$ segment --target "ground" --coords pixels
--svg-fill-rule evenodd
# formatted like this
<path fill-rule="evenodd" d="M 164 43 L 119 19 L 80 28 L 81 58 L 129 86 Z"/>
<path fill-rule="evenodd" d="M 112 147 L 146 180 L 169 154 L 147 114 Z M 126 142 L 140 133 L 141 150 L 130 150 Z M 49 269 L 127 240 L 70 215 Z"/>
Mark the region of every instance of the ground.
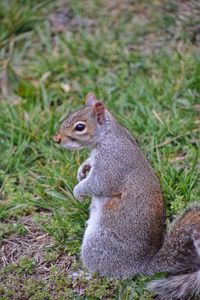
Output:
<path fill-rule="evenodd" d="M 44 299 L 154 299 L 145 289 L 145 284 L 152 278 L 144 277 L 121 281 L 101 278 L 84 270 L 79 257 L 80 246 L 88 214 L 89 199 L 81 204 L 73 198 L 72 191 L 76 181 L 76 172 L 80 164 L 87 156 L 87 151 L 77 152 L 68 152 L 53 143 L 52 138 L 62 120 L 67 114 L 83 105 L 85 95 L 92 90 L 117 117 L 120 123 L 127 127 L 137 139 L 143 151 L 158 174 L 162 188 L 166 207 L 168 224 L 189 203 L 200 200 L 200 146 L 200 7 L 199 1 L 162 0 L 142 1 L 120 0 L 54 1 L 3 0 L 0 4 L 0 57 L 1 61 L 0 82 L 1 91 L 0 100 L 0 252 L 0 300 L 25 299 L 37 300 Z"/>

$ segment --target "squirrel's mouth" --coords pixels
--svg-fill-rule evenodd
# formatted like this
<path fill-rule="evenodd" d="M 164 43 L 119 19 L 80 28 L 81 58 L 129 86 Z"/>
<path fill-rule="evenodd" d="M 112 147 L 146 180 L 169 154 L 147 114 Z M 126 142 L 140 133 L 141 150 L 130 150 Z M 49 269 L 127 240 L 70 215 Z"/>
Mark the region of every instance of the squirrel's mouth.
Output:
<path fill-rule="evenodd" d="M 69 136 L 64 136 L 64 137 L 59 133 L 57 134 L 53 137 L 53 141 L 56 143 L 61 144 L 61 142 L 65 140 L 65 138 L 69 139 L 71 141 L 76 142 L 77 140 L 76 139 Z"/>
<path fill-rule="evenodd" d="M 69 150 L 78 150 L 84 148 L 84 146 L 78 142 L 78 140 L 69 136 L 63 136 L 59 133 L 57 134 L 53 137 L 53 141 L 56 143 Z"/>

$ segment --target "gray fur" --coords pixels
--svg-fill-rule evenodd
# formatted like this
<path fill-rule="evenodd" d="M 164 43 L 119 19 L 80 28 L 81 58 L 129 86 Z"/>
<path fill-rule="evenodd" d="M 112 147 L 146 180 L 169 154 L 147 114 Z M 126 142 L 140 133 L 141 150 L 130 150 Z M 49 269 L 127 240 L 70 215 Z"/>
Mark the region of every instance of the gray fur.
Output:
<path fill-rule="evenodd" d="M 92 161 L 91 170 L 86 178 L 77 185 L 74 190 L 75 197 L 81 200 L 82 196 L 92 196 L 92 206 L 94 210 L 100 207 L 98 212 L 101 216 L 96 231 L 89 236 L 84 237 L 81 254 L 82 253 L 83 262 L 90 271 L 95 271 L 105 276 L 128 278 L 139 273 L 144 273 L 146 269 L 146 265 L 160 247 L 163 239 L 164 213 L 161 191 L 157 177 L 146 159 L 141 152 L 133 137 L 129 134 L 127 130 L 118 124 L 110 113 L 106 112 L 106 120 L 104 125 L 97 129 L 98 137 L 96 146 L 92 153 L 90 161 Z M 121 197 L 116 206 L 111 209 L 106 210 L 105 207 L 114 196 Z M 154 240 L 154 244 L 152 244 L 151 236 L 155 236 Z"/>
<path fill-rule="evenodd" d="M 106 110 L 100 101 L 96 107 L 95 96 L 91 92 L 87 100 L 88 106 L 72 114 L 66 119 L 61 127 L 57 140 L 65 147 L 69 149 L 80 149 L 87 146 L 91 149 L 91 156 L 79 167 L 77 178 L 79 182 L 74 189 L 74 196 L 79 200 L 83 200 L 84 196 L 90 196 L 92 200 L 90 211 L 90 216 L 83 240 L 81 254 L 84 265 L 92 272 L 97 272 L 101 275 L 118 278 L 125 278 L 132 277 L 138 274 L 151 274 L 163 271 L 177 276 L 151 283 L 148 288 L 159 294 L 161 300 L 180 299 L 189 299 L 192 294 L 199 293 L 200 287 L 200 205 L 196 204 L 189 208 L 178 218 L 174 221 L 170 230 L 164 237 L 165 214 L 160 185 L 157 177 L 146 158 L 142 154 L 135 140 L 126 129 L 122 127 L 110 113 Z M 83 134 L 74 132 L 74 125 L 78 120 L 86 123 L 86 130 Z M 89 164 L 89 174 L 86 174 L 84 168 Z"/>
<path fill-rule="evenodd" d="M 198 271 L 193 273 L 182 275 L 172 276 L 166 279 L 152 281 L 151 283 L 147 285 L 147 289 L 152 292 L 158 294 L 160 299 L 163 300 L 175 300 L 173 299 L 188 300 L 193 299 L 194 296 L 200 294 L 200 271 Z"/>

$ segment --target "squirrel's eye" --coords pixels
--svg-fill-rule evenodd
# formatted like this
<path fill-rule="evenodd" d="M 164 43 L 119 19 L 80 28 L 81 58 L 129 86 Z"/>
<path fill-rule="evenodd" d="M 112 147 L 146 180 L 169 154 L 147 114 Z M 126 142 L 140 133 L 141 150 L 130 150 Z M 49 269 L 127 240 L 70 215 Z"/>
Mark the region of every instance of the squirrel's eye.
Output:
<path fill-rule="evenodd" d="M 83 131 L 85 129 L 85 125 L 81 123 L 80 123 L 76 125 L 75 128 L 76 131 Z"/>

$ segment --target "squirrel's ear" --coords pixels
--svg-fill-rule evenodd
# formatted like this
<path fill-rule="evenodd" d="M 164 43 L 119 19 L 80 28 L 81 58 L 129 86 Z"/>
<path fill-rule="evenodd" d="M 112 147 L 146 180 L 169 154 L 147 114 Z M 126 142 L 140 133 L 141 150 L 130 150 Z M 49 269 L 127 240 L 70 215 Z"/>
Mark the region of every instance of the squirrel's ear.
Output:
<path fill-rule="evenodd" d="M 95 94 L 91 92 L 87 94 L 86 99 L 86 106 L 93 106 L 96 102 L 97 100 L 95 95 L 93 95 Z"/>
<path fill-rule="evenodd" d="M 96 101 L 94 105 L 93 104 L 93 109 L 97 118 L 97 122 L 100 124 L 102 124 L 104 120 L 105 116 L 105 108 L 104 104 L 100 101 Z"/>

